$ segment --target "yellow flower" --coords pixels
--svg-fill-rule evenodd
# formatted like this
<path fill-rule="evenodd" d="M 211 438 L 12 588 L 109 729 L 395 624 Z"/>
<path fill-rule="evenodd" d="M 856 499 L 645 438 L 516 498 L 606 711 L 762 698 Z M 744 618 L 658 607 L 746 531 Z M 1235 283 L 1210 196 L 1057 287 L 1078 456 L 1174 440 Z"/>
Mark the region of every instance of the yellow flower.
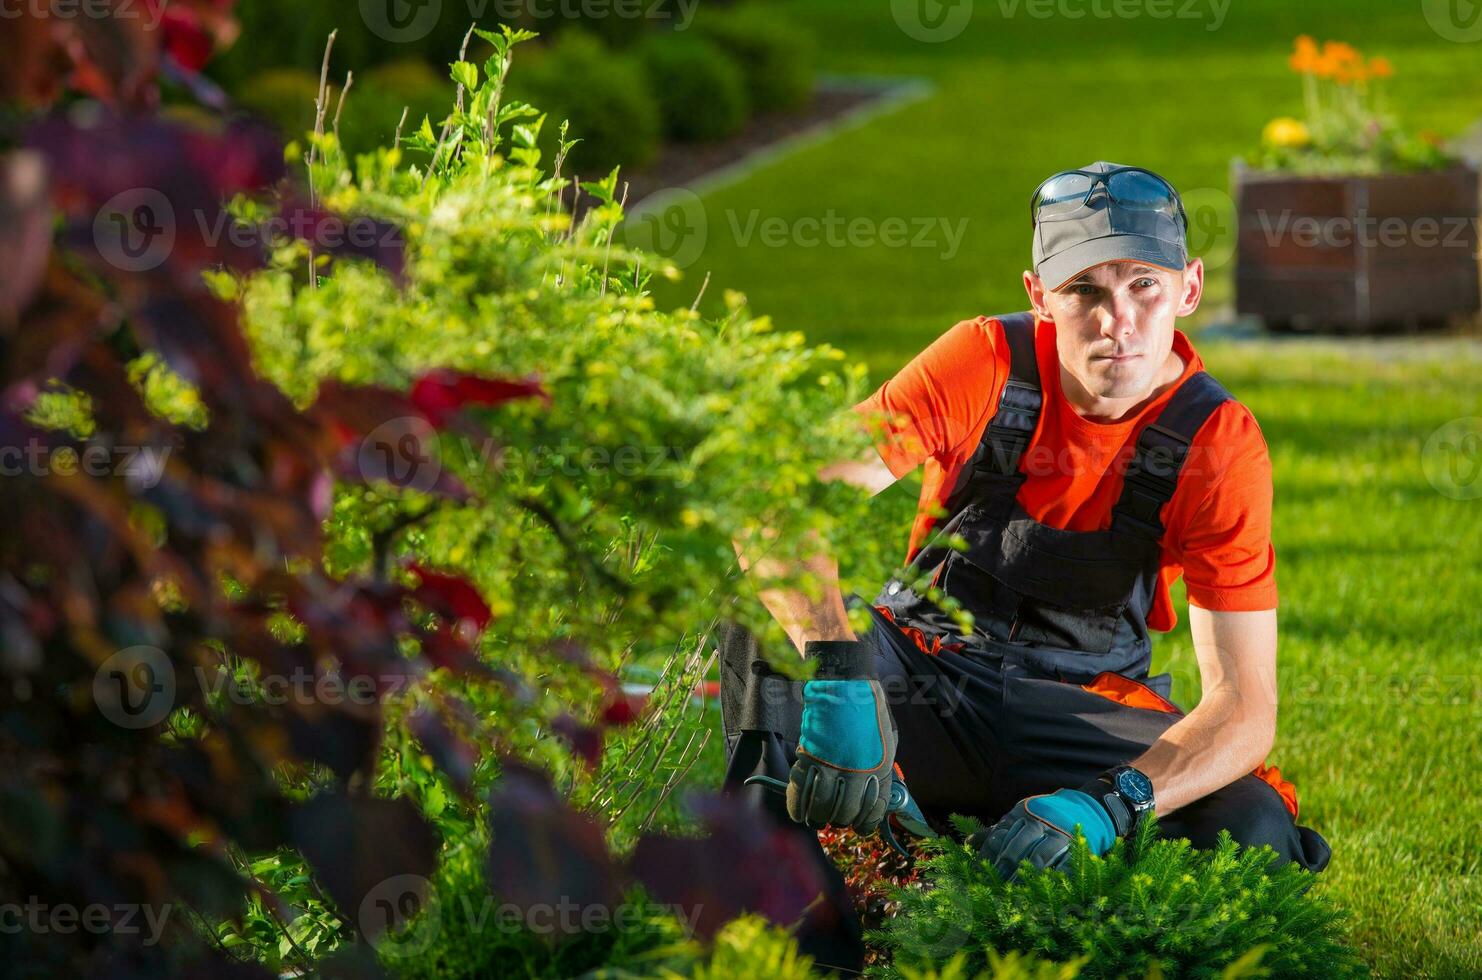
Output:
<path fill-rule="evenodd" d="M 1282 117 L 1271 120 L 1263 130 L 1262 141 L 1269 145 L 1279 147 L 1298 147 L 1306 145 L 1310 142 L 1310 134 L 1304 123 L 1299 120 L 1288 117 Z"/>
<path fill-rule="evenodd" d="M 1369 63 L 1368 69 L 1371 76 L 1375 78 L 1387 78 L 1393 76 L 1393 68 L 1390 62 L 1386 57 L 1374 57 Z"/>

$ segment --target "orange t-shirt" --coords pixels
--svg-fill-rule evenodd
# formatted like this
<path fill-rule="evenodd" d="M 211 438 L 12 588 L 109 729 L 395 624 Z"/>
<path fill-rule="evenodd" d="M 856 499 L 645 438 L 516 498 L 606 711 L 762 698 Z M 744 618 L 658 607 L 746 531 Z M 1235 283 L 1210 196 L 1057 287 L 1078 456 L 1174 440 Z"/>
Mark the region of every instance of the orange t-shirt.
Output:
<path fill-rule="evenodd" d="M 1183 575 L 1190 603 L 1212 611 L 1251 611 L 1277 607 L 1271 534 L 1272 480 L 1268 447 L 1248 408 L 1231 399 L 1219 407 L 1194 437 L 1172 499 L 1164 508 L 1159 581 L 1148 627 L 1166 632 L 1178 623 L 1168 588 Z M 956 324 L 854 409 L 864 415 L 882 415 L 890 421 L 876 443 L 881 457 L 897 479 L 925 463 L 922 493 L 907 552 L 908 562 L 920 548 L 935 521 L 928 510 L 945 501 L 995 411 L 1010 367 L 1010 353 L 998 320 L 982 316 Z M 1107 529 L 1140 431 L 1158 416 L 1178 386 L 1171 386 L 1132 417 L 1113 423 L 1092 422 L 1078 414 L 1063 395 L 1053 322 L 1036 320 L 1036 352 L 1044 401 L 1039 423 L 1019 466 L 1026 476 L 1017 500 L 1031 519 L 1061 529 L 1084 531 Z M 1204 366 L 1184 333 L 1175 330 L 1173 348 L 1186 363 L 1178 385 Z"/>

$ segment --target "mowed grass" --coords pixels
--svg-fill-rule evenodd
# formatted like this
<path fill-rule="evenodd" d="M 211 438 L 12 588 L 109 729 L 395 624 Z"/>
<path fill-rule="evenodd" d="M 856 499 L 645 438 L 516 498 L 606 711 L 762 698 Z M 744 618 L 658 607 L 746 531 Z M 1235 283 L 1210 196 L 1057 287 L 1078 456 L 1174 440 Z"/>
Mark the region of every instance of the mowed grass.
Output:
<path fill-rule="evenodd" d="M 1335 856 L 1319 887 L 1353 913 L 1353 937 L 1381 976 L 1482 977 L 1482 795 L 1475 790 L 1482 773 L 1482 607 L 1482 499 L 1454 499 L 1428 482 L 1426 464 L 1447 463 L 1431 436 L 1450 420 L 1482 415 L 1477 374 L 1482 368 L 1482 347 L 1457 342 L 1367 344 L 1263 342 L 1203 345 L 1208 368 L 1255 412 L 1272 453 L 1275 488 L 1274 532 L 1280 600 L 1279 733 L 1270 761 L 1298 786 L 1302 821 L 1328 838 Z M 1175 698 L 1187 707 L 1196 702 L 1197 671 L 1186 621 L 1158 642 L 1154 668 L 1176 673 Z"/>
<path fill-rule="evenodd" d="M 1212 266 L 1202 319 L 1231 298 L 1229 171 L 1232 158 L 1254 147 L 1267 120 L 1303 111 L 1300 81 L 1286 66 L 1294 36 L 1339 37 L 1395 63 L 1386 96 L 1408 124 L 1452 137 L 1482 114 L 1482 45 L 1448 42 L 1433 32 L 1418 3 L 1389 0 L 1239 0 L 1217 18 L 1036 18 L 1023 0 L 1010 17 L 1003 14 L 1012 0 L 972 0 L 972 18 L 959 36 L 942 43 L 922 43 L 901 30 L 891 11 L 906 0 L 781 0 L 772 6 L 816 35 L 821 69 L 837 73 L 928 77 L 937 88 L 933 96 L 764 167 L 741 182 L 704 195 L 702 217 L 686 216 L 678 242 L 690 258 L 696 233 L 704 244 L 680 281 L 657 290 L 662 305 L 690 305 L 707 272 L 713 274 L 703 305 L 718 312 L 724 288 L 739 289 L 782 326 L 837 345 L 868 362 L 877 381 L 885 378 L 935 336 L 963 317 L 1025 308 L 1020 274 L 1030 263 L 1029 195 L 1048 173 L 1101 159 L 1148 166 L 1166 175 L 1183 191 L 1195 224 L 1190 246 Z M 831 245 L 813 224 L 829 219 L 864 221 L 865 234 L 851 237 L 842 227 Z M 907 245 L 888 244 L 885 223 L 893 219 L 911 227 Z M 964 231 L 955 252 L 943 225 Z M 784 231 L 774 239 L 760 232 L 769 220 Z M 930 237 L 917 232 L 930 221 L 938 224 Z M 1174 0 L 1170 10 L 1185 10 L 1192 0 Z M 1092 0 L 1063 0 L 1088 10 Z"/>
<path fill-rule="evenodd" d="M 1050 171 L 1102 159 L 1153 166 L 1218 218 L 1231 157 L 1251 147 L 1271 116 L 1300 113 L 1300 90 L 1284 59 L 1296 33 L 1340 38 L 1396 63 L 1388 97 L 1411 124 L 1451 136 L 1482 115 L 1482 45 L 1446 42 L 1431 29 L 1418 2 L 1239 0 L 1216 31 L 1204 21 L 1003 16 L 1008 3 L 977 1 L 969 27 L 952 42 L 924 45 L 899 29 L 885 0 L 799 0 L 775 5 L 818 33 L 824 68 L 839 72 L 925 75 L 938 87 L 929 99 L 767 166 L 740 183 L 705 196 L 705 245 L 683 283 L 660 291 L 660 301 L 688 305 L 706 271 L 714 276 L 705 301 L 718 304 L 722 288 L 740 289 L 777 322 L 867 361 L 877 384 L 959 318 L 1026 307 L 1019 275 L 1029 262 L 1028 193 Z M 1231 299 L 1228 221 L 1195 232 L 1193 246 L 1212 263 L 1204 309 L 1185 323 L 1214 374 L 1255 411 L 1272 452 L 1276 485 L 1275 538 L 1281 594 L 1280 722 L 1273 762 L 1299 787 L 1303 821 L 1326 835 L 1335 854 L 1318 888 L 1353 912 L 1353 937 L 1380 976 L 1482 977 L 1482 620 L 1482 499 L 1454 500 L 1426 480 L 1426 441 L 1449 420 L 1482 415 L 1482 351 L 1475 342 L 1201 341 L 1198 330 Z M 843 217 L 968 220 L 960 250 L 947 257 L 942 246 L 908 247 L 743 243 L 735 231 L 751 218 L 821 219 L 831 212 Z M 1157 641 L 1154 669 L 1176 674 L 1175 699 L 1187 708 L 1197 702 L 1198 676 L 1185 615 L 1176 630 Z M 880 497 L 875 532 L 903 548 L 916 485 L 910 478 Z"/>

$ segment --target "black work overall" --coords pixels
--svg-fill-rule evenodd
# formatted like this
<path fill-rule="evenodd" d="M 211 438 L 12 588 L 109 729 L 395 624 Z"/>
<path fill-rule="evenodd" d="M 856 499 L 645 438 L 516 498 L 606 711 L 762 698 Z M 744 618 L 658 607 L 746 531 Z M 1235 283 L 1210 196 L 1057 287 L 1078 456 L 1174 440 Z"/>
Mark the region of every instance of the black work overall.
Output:
<path fill-rule="evenodd" d="M 1042 404 L 1031 313 L 997 317 L 1004 327 L 1013 364 L 996 412 L 948 502 L 945 533 L 958 533 L 968 542 L 965 552 L 927 544 L 911 565 L 974 614 L 972 635 L 960 635 L 954 622 L 899 581 L 888 582 L 871 607 L 875 627 L 863 637 L 876 643 L 878 674 L 899 730 L 897 761 L 916 800 L 934 824 L 952 813 L 971 814 L 990 824 L 1027 796 L 1080 785 L 1112 765 L 1134 760 L 1183 714 L 1133 706 L 1082 687 L 1105 672 L 1129 679 L 1167 699 L 1171 676 L 1148 677 L 1151 649 L 1147 626 L 1159 569 L 1162 506 L 1171 499 L 1193 436 L 1229 394 L 1209 374 L 1197 372 L 1180 384 L 1155 421 L 1141 431 L 1109 529 L 1082 533 L 1054 528 L 1030 519 L 1015 498 L 1025 478 L 1019 464 L 1035 433 Z M 761 772 L 786 780 L 799 738 L 802 686 L 771 671 L 746 630 L 731 625 L 721 636 L 722 704 L 727 756 L 726 790 L 814 840 L 816 832 L 788 820 L 782 797 L 759 786 L 743 787 L 744 778 Z M 1163 833 L 1212 848 L 1222 827 L 1243 845 L 1271 844 L 1282 862 L 1293 860 L 1316 872 L 1327 865 L 1329 848 L 1318 834 L 1297 824 L 1276 789 L 1255 775 L 1247 775 L 1159 820 Z M 858 923 L 821 909 L 799 929 L 799 943 L 821 963 L 856 970 L 861 952 Z M 839 875 L 817 850 L 835 901 L 849 908 Z M 919 630 L 929 646 L 914 643 L 901 629 Z"/>

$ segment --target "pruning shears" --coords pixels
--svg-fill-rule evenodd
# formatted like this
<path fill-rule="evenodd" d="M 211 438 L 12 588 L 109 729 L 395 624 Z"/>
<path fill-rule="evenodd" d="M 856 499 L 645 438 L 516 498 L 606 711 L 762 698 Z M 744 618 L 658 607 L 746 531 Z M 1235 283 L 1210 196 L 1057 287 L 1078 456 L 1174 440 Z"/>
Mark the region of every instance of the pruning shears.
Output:
<path fill-rule="evenodd" d="M 940 836 L 927 822 L 922 812 L 908 790 L 903 777 L 898 770 L 893 774 L 886 814 L 879 827 L 879 835 L 890 847 L 909 860 L 912 856 L 899 841 L 892 828 L 892 818 L 906 833 L 919 838 L 935 838 Z M 744 780 L 744 785 L 758 784 L 780 793 L 786 793 L 788 782 L 766 775 L 754 775 Z"/>

